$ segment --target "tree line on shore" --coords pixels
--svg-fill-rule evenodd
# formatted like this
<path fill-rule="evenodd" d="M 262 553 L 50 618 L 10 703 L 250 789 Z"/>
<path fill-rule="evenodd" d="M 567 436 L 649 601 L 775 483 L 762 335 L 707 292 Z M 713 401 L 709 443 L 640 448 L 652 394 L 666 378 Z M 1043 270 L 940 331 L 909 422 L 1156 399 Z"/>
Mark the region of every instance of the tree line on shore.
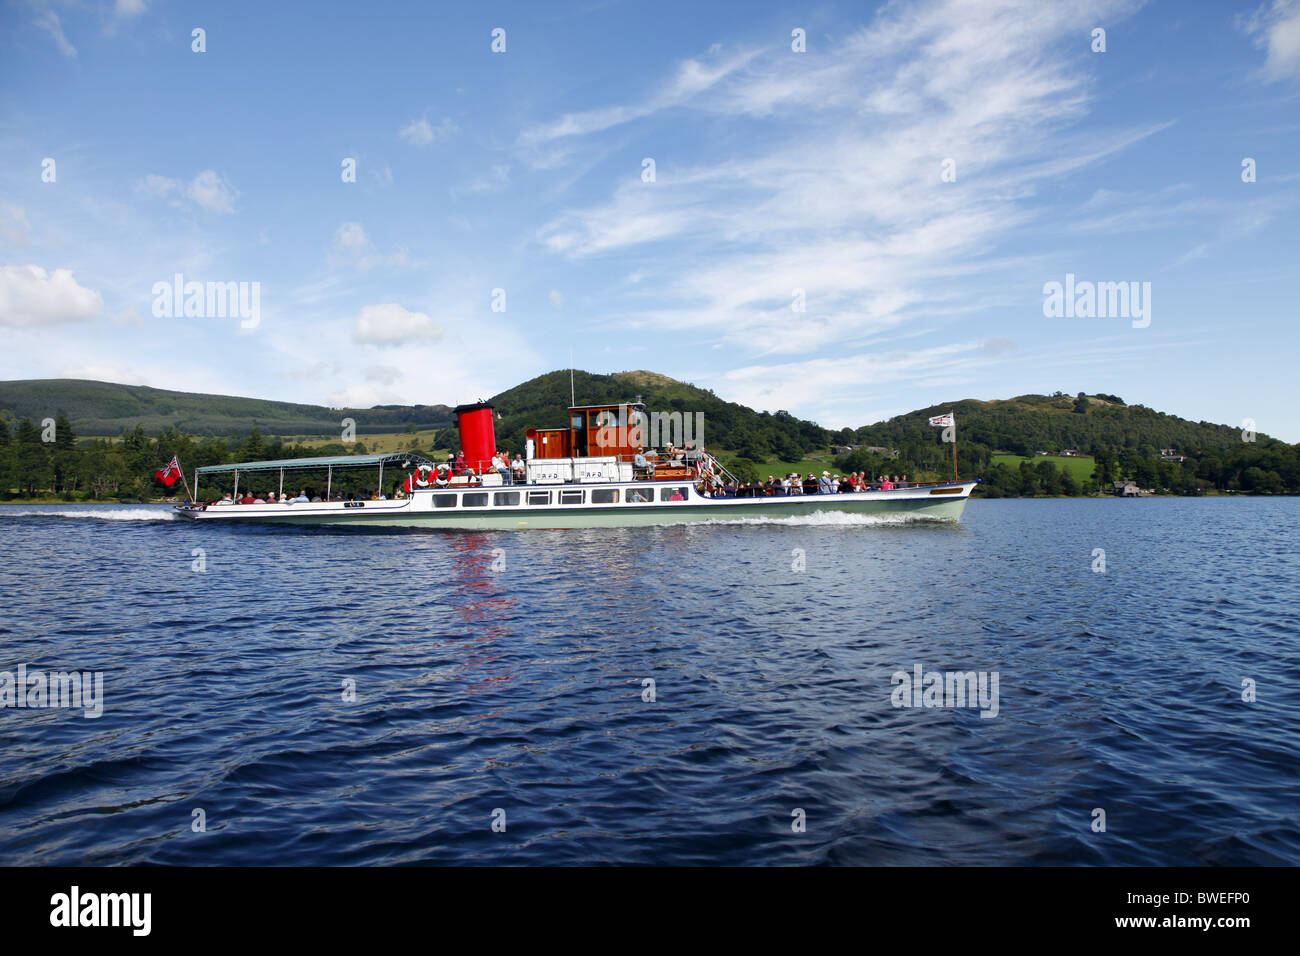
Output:
<path fill-rule="evenodd" d="M 957 402 L 957 466 L 962 478 L 983 478 L 978 494 L 989 497 L 1110 494 L 1115 480 L 1133 480 L 1140 488 L 1179 496 L 1211 493 L 1300 494 L 1300 447 L 1225 426 L 1191 422 L 1138 406 L 1126 406 L 1117 396 L 1071 397 L 1058 394 L 987 403 Z M 176 454 L 188 478 L 196 467 L 245 461 L 366 453 L 364 443 L 303 445 L 264 435 L 255 427 L 237 442 L 220 437 L 197 437 L 171 427 L 151 437 L 140 423 L 115 438 L 78 439 L 68 418 L 61 414 L 52 422 L 0 421 L 0 497 L 66 500 L 142 500 L 180 492 L 154 480 L 154 472 Z M 826 461 L 842 474 L 861 471 L 870 476 L 907 474 L 912 481 L 942 480 L 952 476 L 952 445 L 941 441 L 941 430 L 928 427 L 928 415 L 944 413 L 948 408 L 925 409 L 856 430 L 829 431 L 784 413 L 741 415 L 737 405 L 726 409 L 725 425 L 711 421 L 706 443 L 742 481 L 761 481 L 784 463 L 827 454 L 833 444 L 862 446 Z M 1038 450 L 1058 451 L 1067 447 L 1094 458 L 1091 474 L 1082 478 L 1048 460 L 993 463 L 994 455 L 1009 453 L 1033 458 Z M 503 447 L 521 452 L 523 414 L 514 409 L 498 431 Z M 439 449 L 453 448 L 458 438 L 454 428 L 439 430 L 432 442 Z M 433 457 L 434 448 L 422 449 L 410 428 L 410 451 Z M 1174 447 L 1183 461 L 1164 461 L 1160 450 Z M 674 395 L 671 408 L 685 403 Z"/>

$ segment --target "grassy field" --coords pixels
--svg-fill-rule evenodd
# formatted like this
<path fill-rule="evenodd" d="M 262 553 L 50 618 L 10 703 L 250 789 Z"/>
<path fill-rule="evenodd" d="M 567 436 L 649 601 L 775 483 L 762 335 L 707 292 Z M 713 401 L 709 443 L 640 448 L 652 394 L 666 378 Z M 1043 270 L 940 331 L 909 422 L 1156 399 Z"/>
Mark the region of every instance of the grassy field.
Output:
<path fill-rule="evenodd" d="M 1067 457 L 1063 456 L 1039 456 L 1025 457 L 1009 454 L 999 454 L 991 456 L 991 465 L 1004 464 L 1012 468 L 1018 468 L 1021 462 L 1028 462 L 1032 465 L 1040 461 L 1049 461 L 1060 470 L 1069 472 L 1079 483 L 1091 479 L 1094 468 L 1094 459 L 1090 456 Z"/>
<path fill-rule="evenodd" d="M 423 430 L 413 433 L 398 432 L 393 433 L 358 434 L 355 439 L 366 447 L 368 454 L 383 454 L 409 450 L 412 440 L 417 441 L 417 447 L 427 451 L 432 442 L 437 430 Z M 311 447 L 318 447 L 339 442 L 338 435 L 333 436 L 283 436 L 287 443 L 300 444 Z"/>

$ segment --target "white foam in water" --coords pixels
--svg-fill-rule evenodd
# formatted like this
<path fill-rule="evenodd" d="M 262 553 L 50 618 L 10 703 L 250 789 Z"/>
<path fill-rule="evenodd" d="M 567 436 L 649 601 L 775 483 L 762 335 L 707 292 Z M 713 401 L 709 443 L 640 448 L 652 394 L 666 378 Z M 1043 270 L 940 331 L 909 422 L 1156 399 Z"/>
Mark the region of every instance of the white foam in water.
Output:
<path fill-rule="evenodd" d="M 920 522 L 940 522 L 944 520 L 916 514 L 858 514 L 840 511 L 820 511 L 809 514 L 774 517 L 713 518 L 705 520 L 683 523 L 706 525 L 775 525 L 798 526 L 870 526 L 906 524 Z"/>
<path fill-rule="evenodd" d="M 170 521 L 175 519 L 171 511 L 154 508 L 106 505 L 97 507 L 55 510 L 52 506 L 49 510 L 13 510 L 8 506 L 0 507 L 0 517 L 51 517 L 74 518 L 119 521 Z"/>

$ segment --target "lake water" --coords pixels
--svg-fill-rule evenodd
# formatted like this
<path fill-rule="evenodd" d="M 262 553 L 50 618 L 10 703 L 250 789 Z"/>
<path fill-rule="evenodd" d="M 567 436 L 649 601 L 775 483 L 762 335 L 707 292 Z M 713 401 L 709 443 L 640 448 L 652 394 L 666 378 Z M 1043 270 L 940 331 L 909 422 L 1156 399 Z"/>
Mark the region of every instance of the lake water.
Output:
<path fill-rule="evenodd" d="M 67 709 L 0 708 L 0 864 L 582 864 L 1300 864 L 1300 828 L 1295 819 L 1300 735 L 1300 499 L 973 500 L 961 525 L 899 524 L 849 516 L 599 532 L 393 533 L 193 526 L 151 506 L 0 506 L 0 670 L 103 672 L 102 717 Z M 920 671 L 984 672 L 991 706 L 897 707 L 893 674 Z"/>

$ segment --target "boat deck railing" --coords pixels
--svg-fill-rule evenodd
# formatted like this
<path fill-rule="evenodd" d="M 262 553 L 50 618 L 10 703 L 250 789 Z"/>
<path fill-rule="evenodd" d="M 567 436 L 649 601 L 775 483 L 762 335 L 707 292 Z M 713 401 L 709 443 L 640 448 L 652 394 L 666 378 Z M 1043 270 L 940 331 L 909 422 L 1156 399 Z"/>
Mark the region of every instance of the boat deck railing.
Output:
<path fill-rule="evenodd" d="M 725 486 L 720 490 L 715 490 L 711 497 L 739 498 L 780 497 L 833 497 L 840 494 L 887 491 L 899 491 L 956 486 L 967 483 L 968 481 L 909 482 L 901 484 L 895 484 L 890 488 L 883 488 L 880 482 L 868 482 L 863 489 L 850 488 L 846 490 L 843 483 L 835 490 L 826 490 L 818 483 L 805 482 L 800 484 L 797 489 L 762 484 L 749 487 Z"/>

